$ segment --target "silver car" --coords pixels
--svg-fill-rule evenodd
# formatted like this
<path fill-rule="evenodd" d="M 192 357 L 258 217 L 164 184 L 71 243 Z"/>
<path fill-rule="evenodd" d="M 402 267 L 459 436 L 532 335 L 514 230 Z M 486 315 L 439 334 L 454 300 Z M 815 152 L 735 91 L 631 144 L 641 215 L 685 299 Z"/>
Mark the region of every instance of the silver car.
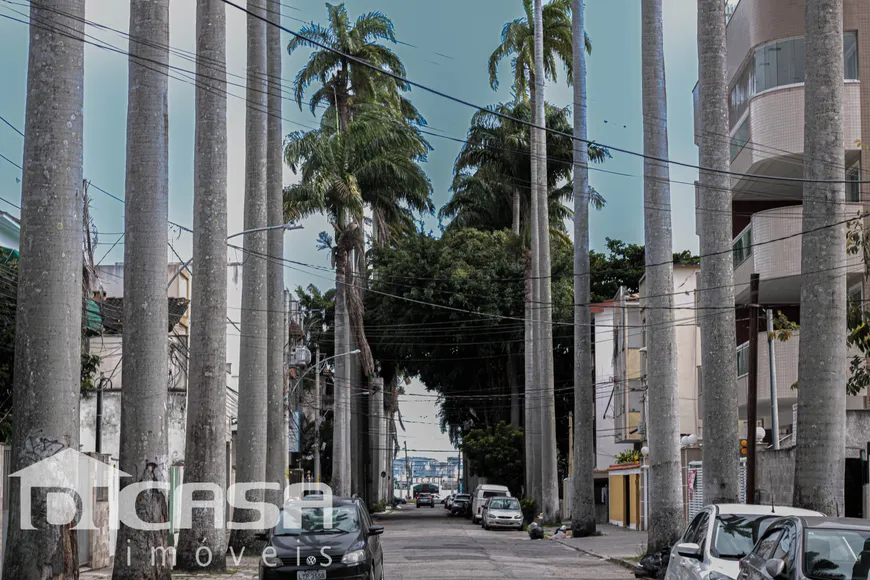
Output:
<path fill-rule="evenodd" d="M 820 516 L 818 512 L 789 507 L 736 504 L 717 504 L 706 507 L 696 515 L 677 544 L 672 548 L 665 580 L 734 580 L 738 576 L 741 559 L 751 552 L 756 542 L 764 533 L 769 525 L 779 517 L 794 515 L 807 516 Z"/>
<path fill-rule="evenodd" d="M 523 517 L 521 507 L 518 499 L 511 497 L 493 497 L 488 500 L 486 508 L 483 512 L 483 525 L 484 529 L 503 528 L 521 530 L 523 525 Z"/>

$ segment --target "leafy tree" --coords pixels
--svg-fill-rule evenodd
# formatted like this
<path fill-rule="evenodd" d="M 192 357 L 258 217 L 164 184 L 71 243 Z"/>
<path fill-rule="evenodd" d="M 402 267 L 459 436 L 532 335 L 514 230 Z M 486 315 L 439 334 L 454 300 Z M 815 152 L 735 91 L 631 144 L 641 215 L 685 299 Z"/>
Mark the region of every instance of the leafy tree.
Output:
<path fill-rule="evenodd" d="M 470 473 L 474 476 L 479 476 L 508 487 L 514 494 L 518 494 L 523 485 L 524 471 L 524 435 L 522 429 L 515 429 L 503 421 L 496 425 L 478 429 L 474 429 L 463 435 L 461 447 L 467 458 Z"/>

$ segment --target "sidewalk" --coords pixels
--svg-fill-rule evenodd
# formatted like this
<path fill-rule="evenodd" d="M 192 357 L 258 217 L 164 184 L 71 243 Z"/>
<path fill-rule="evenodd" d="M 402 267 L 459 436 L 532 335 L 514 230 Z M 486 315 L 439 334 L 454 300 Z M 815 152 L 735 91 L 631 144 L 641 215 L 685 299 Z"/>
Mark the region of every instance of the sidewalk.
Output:
<path fill-rule="evenodd" d="M 597 529 L 603 535 L 583 538 L 570 538 L 555 541 L 580 552 L 612 562 L 633 570 L 641 555 L 645 553 L 648 539 L 647 532 L 628 529 L 607 524 L 598 524 Z"/>
<path fill-rule="evenodd" d="M 237 567 L 229 556 L 227 562 L 227 570 L 223 573 L 208 573 L 194 574 L 178 572 L 172 572 L 172 580 L 255 580 L 258 575 L 259 558 L 243 557 Z M 105 569 L 95 570 L 83 569 L 80 573 L 79 580 L 110 580 L 112 575 L 112 568 L 103 568 Z"/>

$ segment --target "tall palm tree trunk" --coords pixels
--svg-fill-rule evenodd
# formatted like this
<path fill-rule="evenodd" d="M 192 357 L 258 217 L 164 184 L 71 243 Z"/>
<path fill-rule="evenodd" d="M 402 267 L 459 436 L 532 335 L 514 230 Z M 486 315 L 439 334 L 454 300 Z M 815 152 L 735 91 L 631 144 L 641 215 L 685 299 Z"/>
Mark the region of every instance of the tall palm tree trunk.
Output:
<path fill-rule="evenodd" d="M 12 471 L 23 469 L 66 448 L 79 450 L 79 393 L 81 352 L 82 286 L 82 156 L 84 62 L 83 42 L 85 7 L 85 0 L 50 0 L 31 6 L 31 22 L 48 23 L 47 27 L 31 25 L 30 32 L 23 166 L 19 279 L 17 307 L 13 399 L 24 403 L 16 405 L 12 447 Z M 20 517 L 21 491 L 17 478 L 11 478 L 10 519 L 3 557 L 3 578 L 69 580 L 79 577 L 75 533 L 69 526 L 48 525 L 45 496 L 31 502 L 33 530 L 23 530 Z M 63 28 L 76 31 L 71 37 L 51 31 Z"/>
<path fill-rule="evenodd" d="M 534 283 L 531 252 L 524 250 L 524 303 L 524 414 L 525 484 L 525 497 L 539 502 L 539 496 L 536 486 L 536 479 L 539 472 L 537 448 L 534 436 L 537 416 L 533 391 L 536 377 L 535 368 L 535 356 L 534 351 L 535 343 L 533 313 Z"/>
<path fill-rule="evenodd" d="M 700 175 L 701 227 L 700 233 L 701 275 L 700 306 L 716 316 L 701 316 L 701 331 L 704 437 L 703 455 L 705 503 L 737 503 L 739 499 L 739 457 L 734 452 L 733 442 L 738 439 L 737 368 L 734 354 L 735 336 L 735 318 L 733 286 L 733 258 L 729 251 L 732 241 L 730 178 L 727 174 L 702 171 Z M 703 167 L 725 171 L 730 169 L 729 142 L 719 137 L 729 132 L 725 15 L 724 0 L 698 0 L 698 39 L 701 124 L 700 163 Z"/>
<path fill-rule="evenodd" d="M 226 8 L 221 0 L 198 0 L 196 25 L 198 82 L 196 92 L 194 219 L 193 250 L 197 275 L 192 290 L 192 311 L 196 313 L 191 329 L 184 484 L 205 483 L 226 490 L 226 367 L 227 248 L 227 191 L 226 48 Z M 225 571 L 226 536 L 224 525 L 215 527 L 213 514 L 208 510 L 194 509 L 191 528 L 182 529 L 179 539 L 177 565 L 178 569 Z"/>
<path fill-rule="evenodd" d="M 267 419 L 267 357 L 268 341 L 267 318 L 268 302 L 267 261 L 263 257 L 268 252 L 266 231 L 244 235 L 244 246 L 247 253 L 243 273 L 239 385 L 238 448 L 236 459 L 238 483 L 264 482 L 266 474 Z M 247 98 L 249 105 L 246 110 L 245 211 L 244 227 L 246 231 L 265 227 L 267 223 L 267 88 L 266 77 L 267 59 L 265 23 L 251 14 L 247 16 Z M 258 546 L 253 530 L 232 530 L 230 544 L 238 553 L 243 547 L 254 548 Z M 239 522 L 251 522 L 258 516 L 255 510 L 234 509 L 233 520 Z M 263 0 L 248 0 L 249 9 L 260 15 L 265 14 Z M 255 501 L 263 501 L 262 492 L 248 492 L 248 499 Z"/>
<path fill-rule="evenodd" d="M 526 432 L 532 439 L 533 467 L 531 494 L 539 509 L 543 507 L 543 497 L 541 443 L 542 367 L 541 363 L 542 335 L 540 324 L 540 282 L 541 278 L 539 221 L 538 216 L 540 210 L 536 200 L 536 191 L 537 175 L 539 171 L 536 143 L 537 139 L 537 131 L 530 127 L 530 153 L 531 169 L 530 202 L 531 295 L 529 301 L 529 312 L 531 320 L 531 349 L 532 381 L 526 385 L 526 404 L 529 411 L 531 420 Z M 536 86 L 534 73 L 530 73 L 530 99 L 533 125 L 536 118 Z"/>
<path fill-rule="evenodd" d="M 268 231 L 268 252 L 271 259 L 267 267 L 268 287 L 267 419 L 266 481 L 271 483 L 278 482 L 283 490 L 286 479 L 285 473 L 288 463 L 288 436 L 285 429 L 284 356 L 284 270 L 282 261 L 284 249 L 284 229 L 277 229 Z M 283 223 L 282 134 L 281 62 L 283 57 L 279 28 L 269 25 L 267 33 L 268 106 L 267 135 L 267 217 L 269 226 L 276 226 Z M 280 0 L 268 0 L 268 10 L 272 19 L 280 22 L 281 6 Z M 270 501 L 279 507 L 282 502 L 282 491 L 269 491 Z"/>
<path fill-rule="evenodd" d="M 584 35 L 585 23 L 583 0 L 573 0 L 572 17 L 573 25 L 574 131 L 574 271 L 574 440 L 574 461 L 571 515 L 572 535 L 576 537 L 594 535 L 596 527 L 594 493 L 595 445 L 594 421 L 595 417 L 595 388 L 593 379 L 590 296 L 588 160 L 587 131 L 586 54 Z"/>
<path fill-rule="evenodd" d="M 169 468 L 166 411 L 168 392 L 167 378 L 168 360 L 168 306 L 166 285 L 168 264 L 165 248 L 168 223 L 168 84 L 169 0 L 137 0 L 131 3 L 125 218 L 124 329 L 123 368 L 124 383 L 121 400 L 120 469 L 133 476 L 121 479 L 121 487 L 140 482 L 167 482 Z M 126 526 L 122 521 L 117 536 L 117 553 L 132 555 L 115 559 L 113 580 L 170 578 L 170 568 L 158 558 L 151 564 L 152 549 L 166 547 L 168 538 L 166 531 L 142 531 Z M 146 521 L 163 522 L 168 520 L 167 500 L 163 493 L 155 490 L 138 495 L 136 512 L 147 514 Z"/>
<path fill-rule="evenodd" d="M 557 466 L 557 453 L 555 399 L 554 395 L 551 280 L 547 170 L 547 153 L 545 105 L 545 86 L 544 63 L 542 0 L 535 0 L 535 70 L 539 72 L 536 76 L 535 130 L 537 134 L 535 142 L 538 171 L 534 183 L 538 208 L 538 221 L 540 282 L 539 303 L 540 308 L 541 348 L 540 368 L 541 398 L 540 410 L 541 416 L 542 512 L 547 523 L 560 520 L 559 505 L 559 486 Z"/>
<path fill-rule="evenodd" d="M 339 356 L 349 352 L 350 328 L 347 309 L 347 287 L 346 276 L 349 257 L 342 237 L 349 234 L 343 231 L 338 235 L 335 266 L 336 270 L 335 279 L 336 286 L 335 301 L 335 343 L 334 408 L 332 466 L 332 478 L 330 483 L 333 493 L 346 498 L 351 494 L 351 466 L 350 451 L 351 447 L 350 426 L 350 367 L 347 356 Z M 344 217 L 339 216 L 339 227 L 343 227 Z"/>
<path fill-rule="evenodd" d="M 802 338 L 799 359 L 798 417 L 794 499 L 796 506 L 817 510 L 832 516 L 844 516 L 845 420 L 846 346 L 846 285 L 845 270 L 830 271 L 829 265 L 842 263 L 845 225 L 833 225 L 841 219 L 845 193 L 843 183 L 805 183 L 803 193 L 803 228 L 806 233 L 802 238 L 801 333 Z M 807 0 L 805 6 L 806 34 L 805 137 L 804 167 L 806 179 L 842 181 L 843 177 L 844 134 L 843 129 L 843 0 Z"/>
<path fill-rule="evenodd" d="M 647 383 L 650 416 L 657 419 L 649 422 L 650 472 L 650 522 L 648 552 L 656 552 L 673 544 L 683 529 L 683 511 L 679 441 L 679 427 L 676 336 L 674 326 L 671 216 L 670 211 L 669 167 L 665 163 L 644 159 L 644 206 L 646 271 L 649 296 L 647 303 L 648 370 Z M 642 73 L 644 128 L 644 154 L 662 159 L 668 158 L 667 125 L 667 103 L 663 47 L 662 0 L 642 0 Z"/>

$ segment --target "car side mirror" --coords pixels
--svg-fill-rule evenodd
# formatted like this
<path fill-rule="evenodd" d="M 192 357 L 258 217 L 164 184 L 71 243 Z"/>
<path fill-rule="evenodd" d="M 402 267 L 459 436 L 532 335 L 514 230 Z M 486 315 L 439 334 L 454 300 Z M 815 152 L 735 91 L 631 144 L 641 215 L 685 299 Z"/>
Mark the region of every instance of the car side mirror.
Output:
<path fill-rule="evenodd" d="M 682 543 L 677 545 L 676 550 L 679 555 L 685 557 L 699 560 L 703 560 L 703 554 L 700 546 L 695 543 Z"/>
<path fill-rule="evenodd" d="M 369 527 L 369 535 L 379 535 L 383 534 L 384 531 L 384 527 L 379 525 L 373 525 Z"/>
<path fill-rule="evenodd" d="M 258 540 L 263 541 L 267 541 L 269 538 L 268 532 L 262 531 L 264 532 L 259 532 L 255 533 L 255 539 Z"/>
<path fill-rule="evenodd" d="M 771 578 L 775 579 L 780 578 L 785 570 L 786 566 L 785 562 L 781 559 L 770 559 L 765 564 L 765 569 Z"/>

